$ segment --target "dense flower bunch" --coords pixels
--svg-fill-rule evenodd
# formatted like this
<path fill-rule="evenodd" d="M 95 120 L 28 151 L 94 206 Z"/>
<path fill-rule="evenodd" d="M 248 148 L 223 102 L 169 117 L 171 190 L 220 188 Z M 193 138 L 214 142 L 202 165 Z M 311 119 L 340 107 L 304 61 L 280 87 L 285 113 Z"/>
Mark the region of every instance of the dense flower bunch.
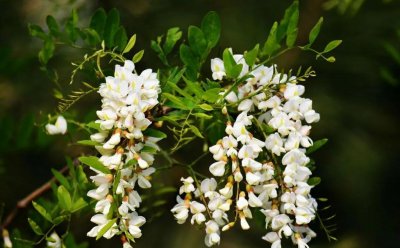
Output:
<path fill-rule="evenodd" d="M 141 226 L 146 222 L 145 218 L 138 215 L 137 211 L 142 201 L 137 188 L 150 188 L 149 176 L 156 171 L 150 166 L 154 160 L 154 156 L 147 151 L 152 149 L 158 150 L 157 142 L 158 138 L 146 136 L 143 132 L 152 122 L 147 118 L 149 112 L 158 102 L 157 98 L 160 91 L 157 76 L 151 69 L 144 70 L 140 75 L 136 73 L 134 63 L 127 60 L 123 66 L 116 65 L 114 77 L 106 77 L 106 83 L 101 84 L 99 92 L 102 97 L 102 109 L 97 112 L 100 132 L 91 135 L 91 140 L 100 143 L 96 148 L 101 155 L 99 160 L 111 173 L 107 174 L 92 168 L 98 174 L 91 177 L 97 188 L 89 191 L 88 196 L 97 200 L 95 207 L 96 214 L 90 220 L 97 225 L 88 232 L 88 236 L 93 237 L 98 236 L 101 229 L 111 222 L 112 226 L 102 236 L 106 238 L 110 238 L 117 234 L 124 233 L 130 241 L 141 236 Z M 124 247 L 130 247 L 129 243 L 125 242 Z"/>
<path fill-rule="evenodd" d="M 205 224 L 206 235 L 205 244 L 211 246 L 220 242 L 220 230 L 225 231 L 234 226 L 238 220 L 242 229 L 246 230 L 250 228 L 247 219 L 251 219 L 255 210 L 260 211 L 265 215 L 265 227 L 268 233 L 262 238 L 271 243 L 274 248 L 281 247 L 281 237 L 289 237 L 300 247 L 308 247 L 307 243 L 316 234 L 307 226 L 315 217 L 317 206 L 316 200 L 309 194 L 312 186 L 307 183 L 312 171 L 306 166 L 310 160 L 304 152 L 314 143 L 308 136 L 311 128 L 309 124 L 319 121 L 319 114 L 312 109 L 312 100 L 300 97 L 304 92 L 304 86 L 297 84 L 296 77 L 289 77 L 285 74 L 278 73 L 275 66 L 254 65 L 250 68 L 246 63 L 243 55 L 233 55 L 235 62 L 243 67 L 239 77 L 251 76 L 234 91 L 229 89 L 223 93 L 228 107 L 223 109 L 228 118 L 227 126 L 225 130 L 226 136 L 209 148 L 216 162 L 210 165 L 209 170 L 216 177 L 221 177 L 220 184 L 212 177 L 196 183 L 197 188 L 192 184 L 196 181 L 191 177 L 182 178 L 183 185 L 179 192 L 185 198 L 177 197 L 178 204 L 171 210 L 179 223 L 184 223 L 191 212 L 191 224 Z M 219 58 L 211 59 L 212 76 L 214 80 L 223 80 L 226 75 L 223 61 Z M 227 110 L 237 117 L 232 124 Z M 273 132 L 265 132 L 263 126 L 269 127 Z M 260 134 L 264 136 L 256 138 Z"/>

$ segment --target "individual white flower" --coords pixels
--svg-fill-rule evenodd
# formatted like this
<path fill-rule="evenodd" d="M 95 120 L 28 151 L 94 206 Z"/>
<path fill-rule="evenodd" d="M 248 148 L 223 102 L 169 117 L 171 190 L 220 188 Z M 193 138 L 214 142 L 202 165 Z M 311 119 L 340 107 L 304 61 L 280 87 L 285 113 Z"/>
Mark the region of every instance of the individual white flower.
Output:
<path fill-rule="evenodd" d="M 311 110 L 304 113 L 304 117 L 307 123 L 311 123 L 318 122 L 320 119 L 320 115 L 313 110 Z"/>
<path fill-rule="evenodd" d="M 111 137 L 103 146 L 104 149 L 112 149 L 117 145 L 119 144 L 121 139 L 120 132 L 116 132 L 118 133 L 113 134 Z"/>
<path fill-rule="evenodd" d="M 249 201 L 248 199 L 249 206 L 254 207 L 261 207 L 262 205 L 262 201 L 253 193 L 255 192 L 250 192 L 248 193 Z"/>
<path fill-rule="evenodd" d="M 309 223 L 315 218 L 315 214 L 308 208 L 303 207 L 299 207 L 295 209 L 296 221 L 296 223 L 300 225 L 304 224 L 308 224 Z"/>
<path fill-rule="evenodd" d="M 92 237 L 97 237 L 98 234 L 101 229 L 111 221 L 104 215 L 100 214 L 95 214 L 91 219 L 92 222 L 98 225 L 94 227 L 87 233 L 87 236 Z M 116 224 L 114 223 L 109 230 L 105 233 L 103 235 L 104 238 L 109 239 L 111 238 L 118 233 L 118 228 Z"/>
<path fill-rule="evenodd" d="M 103 215 L 107 215 L 109 213 L 111 206 L 112 201 L 113 203 L 113 199 L 111 195 L 107 195 L 107 197 L 97 202 L 95 206 L 95 212 L 105 214 Z"/>
<path fill-rule="evenodd" d="M 215 179 L 213 178 L 205 178 L 201 183 L 201 188 L 200 186 L 201 191 L 204 195 L 206 197 L 210 198 L 214 198 L 214 197 L 217 192 L 215 192 L 217 185 L 217 183 Z"/>
<path fill-rule="evenodd" d="M 226 163 L 225 161 L 218 161 L 210 165 L 209 169 L 212 174 L 219 177 L 224 175 L 225 171 L 225 167 Z"/>
<path fill-rule="evenodd" d="M 249 185 L 256 185 L 260 183 L 261 179 L 260 173 L 254 173 L 249 171 L 249 172 L 246 173 L 246 180 Z"/>
<path fill-rule="evenodd" d="M 92 198 L 97 200 L 101 200 L 105 198 L 109 193 L 109 190 L 110 184 L 106 183 L 104 184 L 100 184 L 98 188 L 94 189 L 88 191 L 87 195 Z"/>
<path fill-rule="evenodd" d="M 214 221 L 210 220 L 207 222 L 206 223 L 206 232 L 205 243 L 207 247 L 211 247 L 212 246 L 220 243 L 220 232 L 218 224 Z"/>
<path fill-rule="evenodd" d="M 250 111 L 253 105 L 253 101 L 250 99 L 246 99 L 242 101 L 241 101 L 239 105 L 238 106 L 238 110 L 241 111 L 248 111 L 246 112 Z"/>
<path fill-rule="evenodd" d="M 108 136 L 108 132 L 100 132 L 98 133 L 92 134 L 90 137 L 91 140 L 97 142 L 104 142 L 104 141 Z"/>
<path fill-rule="evenodd" d="M 49 135 L 64 134 L 67 132 L 67 123 L 66 119 L 62 116 L 58 116 L 56 121 L 54 125 L 52 124 L 48 124 L 45 126 L 46 130 Z"/>
<path fill-rule="evenodd" d="M 50 236 L 51 240 L 48 240 L 47 243 L 47 247 L 52 248 L 61 248 L 62 246 L 62 241 L 58 234 L 55 232 L 53 232 Z"/>
<path fill-rule="evenodd" d="M 182 176 L 181 180 L 183 183 L 179 190 L 179 194 L 187 193 L 191 193 L 191 192 L 195 191 L 195 188 L 193 184 L 194 181 L 192 177 L 183 178 Z"/>
<path fill-rule="evenodd" d="M 263 101 L 258 104 L 258 108 L 261 110 L 272 109 L 278 109 L 280 107 L 281 103 L 280 97 L 274 96 L 265 101 Z"/>
<path fill-rule="evenodd" d="M 189 215 L 189 211 L 190 203 L 181 199 L 178 195 L 177 198 L 177 202 L 179 203 L 175 205 L 171 210 L 171 211 L 176 219 L 178 224 L 182 224 L 185 222 Z"/>
<path fill-rule="evenodd" d="M 250 227 L 247 221 L 245 216 L 243 215 L 245 214 L 240 213 L 242 214 L 239 214 L 241 228 L 244 230 L 246 230 L 250 229 Z"/>
<path fill-rule="evenodd" d="M 243 192 L 240 192 L 238 201 L 237 201 L 236 205 L 238 210 L 242 210 L 248 207 L 249 204 L 245 197 L 246 196 L 245 192 L 241 191 Z"/>
<path fill-rule="evenodd" d="M 195 221 L 198 225 L 199 224 L 203 223 L 206 219 L 203 213 L 204 212 L 206 211 L 206 207 L 202 204 L 198 202 L 194 201 L 191 201 L 190 204 L 190 208 L 191 212 L 193 215 L 191 219 L 191 223 L 192 225 Z"/>
<path fill-rule="evenodd" d="M 225 100 L 229 102 L 230 103 L 234 103 L 238 102 L 239 98 L 238 100 L 238 97 L 234 91 L 229 92 L 225 97 Z"/>
<path fill-rule="evenodd" d="M 216 145 L 210 147 L 209 150 L 213 155 L 213 158 L 218 161 L 219 159 L 220 161 L 225 154 L 225 152 L 224 148 L 221 143 L 223 141 L 219 141 Z"/>
<path fill-rule="evenodd" d="M 218 58 L 213 58 L 215 59 L 211 59 L 211 63 L 212 77 L 214 80 L 222 80 L 224 76 L 226 76 L 224 64 L 222 60 Z"/>
<path fill-rule="evenodd" d="M 271 243 L 272 243 L 271 248 L 281 248 L 281 239 L 278 234 L 279 233 L 274 232 L 270 232 L 261 238 L 263 239 Z"/>
<path fill-rule="evenodd" d="M 144 224 L 145 224 L 146 220 L 144 217 L 138 215 L 137 212 L 132 212 L 128 217 L 127 219 L 129 224 L 128 225 L 128 229 L 130 234 L 135 238 L 139 238 L 143 235 L 142 234 L 140 227 Z"/>
<path fill-rule="evenodd" d="M 284 97 L 287 99 L 291 99 L 291 98 L 300 96 L 304 93 L 305 89 L 304 86 L 290 83 L 287 83 L 286 86 L 286 88 L 284 92 Z"/>
<path fill-rule="evenodd" d="M 284 155 L 282 159 L 282 163 L 283 165 L 294 164 L 292 163 L 297 164 L 303 166 L 304 166 L 309 162 L 309 158 L 302 152 L 298 149 L 293 149 Z"/>
<path fill-rule="evenodd" d="M 286 151 L 284 147 L 283 146 L 283 141 L 281 137 L 278 133 L 273 133 L 268 136 L 265 142 L 265 147 L 273 153 L 279 156 Z"/>
<path fill-rule="evenodd" d="M 138 185 L 142 188 L 150 188 L 151 186 L 150 180 L 150 175 L 154 173 L 156 171 L 155 168 L 151 167 L 148 168 L 143 170 L 142 170 L 136 173 L 133 178 L 133 185 L 137 177 L 137 179 Z"/>

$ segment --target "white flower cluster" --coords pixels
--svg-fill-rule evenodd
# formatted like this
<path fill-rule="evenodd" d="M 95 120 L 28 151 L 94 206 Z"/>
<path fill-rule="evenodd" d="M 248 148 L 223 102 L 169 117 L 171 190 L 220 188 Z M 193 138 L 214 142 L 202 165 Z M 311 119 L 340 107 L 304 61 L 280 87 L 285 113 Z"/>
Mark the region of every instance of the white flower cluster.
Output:
<path fill-rule="evenodd" d="M 157 75 L 150 69 L 144 70 L 139 76 L 134 70 L 134 63 L 127 60 L 123 67 L 116 64 L 114 77 L 107 77 L 105 82 L 100 87 L 99 92 L 102 97 L 102 109 L 96 113 L 100 119 L 96 121 L 100 126 L 100 132 L 91 135 L 91 140 L 100 143 L 96 148 L 101 155 L 99 161 L 110 170 L 112 174 L 105 174 L 94 169 L 97 175 L 91 177 L 97 188 L 89 191 L 88 196 L 97 200 L 95 208 L 96 215 L 90 220 L 97 225 L 86 234 L 91 237 L 96 237 L 101 229 L 117 217 L 117 220 L 108 231 L 104 233 L 103 237 L 108 238 L 123 232 L 131 239 L 138 238 L 142 235 L 140 227 L 146 222 L 145 218 L 138 215 L 137 211 L 142 201 L 137 188 L 151 188 L 150 175 L 156 171 L 150 166 L 154 160 L 153 154 L 149 153 L 147 147 L 158 150 L 157 143 L 159 138 L 146 136 L 142 133 L 152 122 L 146 117 L 146 113 L 158 104 L 158 95 L 160 91 Z M 125 242 L 124 247 L 130 247 L 129 243 Z"/>
<path fill-rule="evenodd" d="M 239 86 L 237 91 L 230 91 L 226 96 L 225 100 L 231 105 L 237 106 L 238 114 L 233 124 L 228 121 L 225 131 L 226 135 L 213 146 L 209 148 L 216 162 L 210 165 L 210 172 L 216 177 L 221 177 L 226 180 L 223 188 L 218 186 L 214 178 L 206 179 L 198 183 L 199 188 L 195 189 L 192 178 L 182 179 L 184 184 L 181 188 L 180 194 L 186 193 L 184 200 L 178 195 L 178 204 L 171 210 L 179 223 L 183 223 L 192 212 L 191 223 L 205 224 L 206 230 L 205 244 L 209 246 L 220 243 L 220 229 L 224 231 L 230 229 L 238 220 L 242 229 L 247 230 L 250 226 L 247 220 L 252 218 L 251 208 L 258 208 L 265 216 L 265 227 L 268 233 L 262 238 L 271 243 L 273 248 L 280 248 L 282 236 L 289 238 L 301 248 L 308 247 L 307 243 L 316 235 L 307 225 L 314 219 L 317 206 L 316 200 L 309 195 L 312 188 L 307 182 L 311 174 L 310 170 L 307 166 L 310 160 L 305 153 L 307 148 L 312 146 L 313 142 L 308 136 L 311 128 L 308 124 L 319 121 L 319 114 L 312 109 L 312 100 L 300 97 L 304 92 L 304 86 L 298 85 L 295 77 L 289 77 L 284 74 L 277 73 L 275 66 L 268 67 L 261 65 L 254 65 L 251 69 L 246 63 L 243 55 L 232 55 L 237 63 L 243 65 L 240 77 L 248 74 L 252 76 Z M 214 80 L 222 80 L 226 75 L 223 61 L 217 58 L 210 61 Z M 267 135 L 265 142 L 255 137 L 265 123 L 276 131 Z M 234 219 L 230 220 L 228 214 L 231 208 L 234 212 Z"/>

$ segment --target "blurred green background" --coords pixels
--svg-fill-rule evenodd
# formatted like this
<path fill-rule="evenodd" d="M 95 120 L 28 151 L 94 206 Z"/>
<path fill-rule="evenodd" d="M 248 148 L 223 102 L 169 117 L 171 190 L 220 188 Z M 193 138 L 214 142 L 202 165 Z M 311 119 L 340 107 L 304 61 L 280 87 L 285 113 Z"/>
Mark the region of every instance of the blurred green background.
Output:
<path fill-rule="evenodd" d="M 338 230 L 334 233 L 340 241 L 329 243 L 318 225 L 314 226 L 319 235 L 310 247 L 360 248 L 365 247 L 400 247 L 400 219 L 399 214 L 400 196 L 397 190 L 400 172 L 399 140 L 400 58 L 400 1 L 303 0 L 300 4 L 300 43 L 307 40 L 308 32 L 320 16 L 325 16 L 325 21 L 317 43 L 321 47 L 332 39 L 343 39 L 343 44 L 334 52 L 337 62 L 332 64 L 319 60 L 315 60 L 314 56 L 294 51 L 276 61 L 280 67 L 287 68 L 312 65 L 317 72 L 317 77 L 306 82 L 306 96 L 313 99 L 315 109 L 321 113 L 321 121 L 313 127 L 312 138 L 317 139 L 327 137 L 330 141 L 325 147 L 314 155 L 318 168 L 315 173 L 324 180 L 312 193 L 317 197 L 327 197 L 332 207 L 327 214 L 338 216 L 332 222 L 337 224 Z M 108 9 L 115 7 L 121 12 L 122 23 L 130 34 L 138 33 L 138 46 L 147 50 L 141 67 L 157 68 L 160 64 L 149 48 L 150 40 L 161 34 L 169 27 L 178 26 L 185 30 L 189 24 L 198 24 L 208 10 L 217 10 L 222 20 L 222 37 L 216 56 L 226 47 L 232 47 L 239 52 L 252 48 L 255 43 L 264 41 L 274 20 L 280 20 L 284 10 L 292 2 L 287 0 L 256 1 L 216 0 L 144 0 L 116 1 L 20 0 L 10 1 L 0 0 L 0 202 L 5 203 L 5 214 L 14 208 L 16 202 L 51 177 L 50 167 L 63 168 L 65 154 L 73 157 L 83 153 L 80 148 L 71 144 L 71 137 L 49 137 L 33 124 L 55 110 L 56 102 L 52 95 L 53 84 L 39 68 L 37 57 L 40 41 L 29 36 L 27 26 L 28 22 L 44 25 L 46 15 L 51 14 L 61 21 L 68 16 L 72 8 L 77 8 L 82 22 L 86 24 L 96 8 L 101 7 Z M 167 212 L 144 227 L 144 234 L 135 247 L 177 247 L 182 248 L 203 247 L 203 231 L 176 224 L 172 215 Z M 236 230 L 224 234 L 220 247 L 270 247 L 260 238 L 264 231 L 245 232 Z M 50 64 L 61 69 L 60 82 L 66 85 L 72 67 L 69 63 L 72 59 L 83 56 L 78 51 L 58 51 Z M 72 227 L 76 240 L 85 241 L 85 234 L 91 226 L 88 221 L 90 216 L 83 215 L 73 221 Z M 25 211 L 21 212 L 10 227 L 18 227 L 22 232 L 30 233 Z M 80 104 L 78 109 L 93 109 L 99 107 L 99 98 L 94 96 Z M 174 185 L 183 172 L 175 168 L 164 177 L 167 184 Z M 101 242 L 91 242 L 89 247 L 119 247 L 118 240 Z M 174 204 L 174 198 L 171 194 L 168 208 Z"/>

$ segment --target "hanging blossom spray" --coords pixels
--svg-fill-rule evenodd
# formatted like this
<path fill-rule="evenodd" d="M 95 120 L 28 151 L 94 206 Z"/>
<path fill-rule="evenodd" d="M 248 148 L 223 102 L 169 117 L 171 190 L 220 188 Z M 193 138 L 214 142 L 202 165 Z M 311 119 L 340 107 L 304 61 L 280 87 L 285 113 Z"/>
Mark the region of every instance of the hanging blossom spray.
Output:
<path fill-rule="evenodd" d="M 237 63 L 242 65 L 241 77 L 250 75 L 246 81 L 238 86 L 238 91 L 228 90 L 223 93 L 226 106 L 238 106 L 229 111 L 225 106 L 222 111 L 227 117 L 226 136 L 209 148 L 216 162 L 210 165 L 209 170 L 215 178 L 207 178 L 200 182 L 196 182 L 196 188 L 192 177 L 182 178 L 183 185 L 177 197 L 178 204 L 171 210 L 179 224 L 184 223 L 191 213 L 191 223 L 199 225 L 205 224 L 205 244 L 209 247 L 220 243 L 220 232 L 229 230 L 238 222 L 243 230 L 251 228 L 247 219 L 252 219 L 254 211 L 261 211 L 265 216 L 265 226 L 267 233 L 262 238 L 271 243 L 273 248 L 279 248 L 283 237 L 291 238 L 294 244 L 301 248 L 308 247 L 307 243 L 317 235 L 307 226 L 315 217 L 318 202 L 309 194 L 312 188 L 307 182 L 311 175 L 311 171 L 307 166 L 310 160 L 306 155 L 306 149 L 314 144 L 309 136 L 311 124 L 319 121 L 320 116 L 312 108 L 312 100 L 301 97 L 305 91 L 304 86 L 299 85 L 296 78 L 277 72 L 276 66 L 253 65 L 250 69 L 242 55 L 238 54 L 232 56 Z M 223 80 L 226 75 L 223 61 L 218 58 L 210 60 L 213 80 Z M 266 128 L 271 131 L 265 133 Z M 231 116 L 236 116 L 234 121 Z"/>
<path fill-rule="evenodd" d="M 90 220 L 97 225 L 86 234 L 91 237 L 102 236 L 106 238 L 111 238 L 115 235 L 124 233 L 127 239 L 123 247 L 130 247 L 129 241 L 142 236 L 140 228 L 147 220 L 136 212 L 142 202 L 139 192 L 139 188 L 145 189 L 151 187 L 149 180 L 150 175 L 156 171 L 151 166 L 155 157 L 147 151 L 146 147 L 160 150 L 156 143 L 161 139 L 149 136 L 142 133 L 153 123 L 148 117 L 149 111 L 158 104 L 158 95 L 160 91 L 157 75 L 150 69 L 144 70 L 140 75 L 135 72 L 135 67 L 132 61 L 126 60 L 124 66 L 116 65 L 114 77 L 107 77 L 105 83 L 101 84 L 99 92 L 102 97 L 102 109 L 97 111 L 99 128 L 100 132 L 91 135 L 91 140 L 100 144 L 96 148 L 101 155 L 99 160 L 111 173 L 104 173 L 95 169 L 96 175 L 91 177 L 97 188 L 90 190 L 87 195 L 96 200 L 95 210 L 96 214 Z M 102 229 L 107 231 L 102 233 Z"/>

